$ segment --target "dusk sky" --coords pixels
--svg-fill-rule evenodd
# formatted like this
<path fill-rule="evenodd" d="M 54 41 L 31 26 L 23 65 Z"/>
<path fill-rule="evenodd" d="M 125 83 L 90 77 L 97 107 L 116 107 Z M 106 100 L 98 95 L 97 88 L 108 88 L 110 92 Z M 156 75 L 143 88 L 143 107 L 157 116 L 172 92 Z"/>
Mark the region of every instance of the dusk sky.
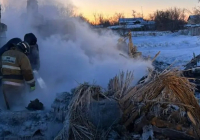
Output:
<path fill-rule="evenodd" d="M 122 12 L 127 17 L 131 17 L 132 11 L 133 10 L 138 11 L 136 12 L 142 13 L 141 11 L 143 10 L 144 17 L 149 15 L 149 13 L 151 13 L 157 10 L 158 9 L 164 9 L 172 7 L 185 8 L 191 10 L 192 10 L 193 7 L 198 6 L 199 6 L 198 0 L 73 0 L 73 2 L 78 9 L 78 12 L 83 14 L 86 17 L 92 20 L 93 18 L 93 13 L 101 13 L 105 16 L 111 16 L 116 12 Z"/>

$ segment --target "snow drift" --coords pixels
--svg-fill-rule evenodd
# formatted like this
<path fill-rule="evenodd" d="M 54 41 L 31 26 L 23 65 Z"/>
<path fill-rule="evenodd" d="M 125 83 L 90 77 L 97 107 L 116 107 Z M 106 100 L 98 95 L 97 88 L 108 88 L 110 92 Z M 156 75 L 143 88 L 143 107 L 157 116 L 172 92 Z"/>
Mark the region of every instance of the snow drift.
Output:
<path fill-rule="evenodd" d="M 26 1 L 21 1 L 17 4 L 12 0 L 3 1 L 4 6 L 3 7 L 4 11 L 2 14 L 2 22 L 8 25 L 8 29 L 7 34 L 7 40 L 8 40 L 14 37 L 19 37 L 23 39 L 24 34 L 31 32 L 37 35 L 40 52 L 40 56 L 41 66 L 39 72 L 41 76 L 47 84 L 47 90 L 42 90 L 37 84 L 36 90 L 32 93 L 28 93 L 27 99 L 27 103 L 31 100 L 38 98 L 42 102 L 43 102 L 46 108 L 49 108 L 55 97 L 57 93 L 67 91 L 69 91 L 80 83 L 86 82 L 98 84 L 103 87 L 107 88 L 108 81 L 121 71 L 125 71 L 129 70 L 134 71 L 134 84 L 143 76 L 147 73 L 147 67 L 152 67 L 151 62 L 139 60 L 127 59 L 119 55 L 120 51 L 116 49 L 117 40 L 119 36 L 109 31 L 105 31 L 104 35 L 100 35 L 95 31 L 87 24 L 77 19 L 73 19 L 73 23 L 76 29 L 75 33 L 76 39 L 74 40 L 68 40 L 64 39 L 62 35 L 56 34 L 52 35 L 46 38 L 41 37 L 39 33 L 31 27 L 31 23 L 24 19 L 21 15 L 26 12 Z M 39 11 L 44 17 L 52 19 L 63 18 L 67 19 L 68 17 L 61 12 L 62 7 L 60 7 L 64 1 L 56 1 L 52 0 L 47 2 L 47 0 L 44 0 L 39 2 Z M 71 5 L 70 9 L 73 5 L 69 2 L 66 3 Z M 56 28 L 61 25 L 58 25 L 53 27 Z M 51 11 L 51 15 L 49 15 L 49 11 Z M 65 12 L 68 14 L 70 12 Z"/>

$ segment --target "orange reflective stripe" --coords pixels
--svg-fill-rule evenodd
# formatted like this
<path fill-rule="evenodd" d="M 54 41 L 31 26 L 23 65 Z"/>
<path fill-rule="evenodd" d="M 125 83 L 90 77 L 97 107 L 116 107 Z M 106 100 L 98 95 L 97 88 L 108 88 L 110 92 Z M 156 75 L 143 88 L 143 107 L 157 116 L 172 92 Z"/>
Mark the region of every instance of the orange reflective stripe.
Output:
<path fill-rule="evenodd" d="M 21 70 L 20 67 L 18 67 L 7 65 L 2 65 L 2 68 L 11 69 L 17 70 Z"/>
<path fill-rule="evenodd" d="M 3 84 L 11 85 L 16 86 L 23 86 L 23 84 L 22 83 L 18 83 L 9 81 L 3 81 Z"/>
<path fill-rule="evenodd" d="M 30 84 L 36 81 L 33 79 L 29 81 L 25 81 L 29 84 Z"/>

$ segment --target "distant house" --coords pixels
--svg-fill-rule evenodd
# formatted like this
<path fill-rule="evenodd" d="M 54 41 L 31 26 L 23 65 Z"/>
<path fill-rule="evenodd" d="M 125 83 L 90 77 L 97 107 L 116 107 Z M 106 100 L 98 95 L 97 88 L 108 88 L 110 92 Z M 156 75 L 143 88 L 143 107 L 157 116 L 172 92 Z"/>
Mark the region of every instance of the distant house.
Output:
<path fill-rule="evenodd" d="M 126 30 L 139 31 L 144 30 L 144 26 L 143 23 L 145 22 L 143 18 L 119 18 L 118 23 L 119 21 L 118 29 L 120 26 L 120 29 L 126 31 Z M 112 29 L 117 29 L 114 27 L 112 28 L 111 26 Z"/>
<path fill-rule="evenodd" d="M 187 24 L 200 24 L 200 15 L 190 15 L 188 18 L 187 22 L 189 23 Z"/>
<path fill-rule="evenodd" d="M 185 26 L 186 29 L 188 29 L 189 34 L 193 36 L 195 36 L 200 35 L 200 15 L 191 15 L 188 17 L 187 24 Z"/>
<path fill-rule="evenodd" d="M 154 30 L 155 28 L 155 22 L 153 21 L 147 21 L 142 18 L 119 18 L 118 23 L 119 21 L 119 25 L 111 26 L 108 27 L 109 29 L 123 31 L 121 32 L 131 31 L 129 30 L 134 31 L 139 31 L 150 30 Z"/>
<path fill-rule="evenodd" d="M 144 25 L 138 24 L 136 25 L 127 25 L 123 26 L 125 25 L 120 25 L 110 26 L 107 28 L 115 30 L 121 29 L 125 29 L 129 30 L 134 29 L 141 29 L 145 26 Z"/>
<path fill-rule="evenodd" d="M 144 22 L 145 22 L 143 18 L 119 18 L 118 23 L 119 21 L 119 25 L 128 25 L 141 24 Z"/>

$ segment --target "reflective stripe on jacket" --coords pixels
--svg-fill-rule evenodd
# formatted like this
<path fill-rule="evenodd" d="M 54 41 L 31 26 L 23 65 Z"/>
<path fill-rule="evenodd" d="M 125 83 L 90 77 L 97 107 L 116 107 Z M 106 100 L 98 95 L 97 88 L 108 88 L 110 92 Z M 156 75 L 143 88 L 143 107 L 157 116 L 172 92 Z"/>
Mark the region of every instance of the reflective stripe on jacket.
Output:
<path fill-rule="evenodd" d="M 27 56 L 23 53 L 18 50 L 14 49 L 13 50 L 9 50 L 3 53 L 2 57 L 1 58 L 1 64 L 2 80 L 3 83 L 6 84 L 18 86 L 20 86 L 24 84 L 24 80 L 28 83 L 26 84 L 35 85 L 35 82 L 33 74 L 31 65 L 29 60 Z"/>

